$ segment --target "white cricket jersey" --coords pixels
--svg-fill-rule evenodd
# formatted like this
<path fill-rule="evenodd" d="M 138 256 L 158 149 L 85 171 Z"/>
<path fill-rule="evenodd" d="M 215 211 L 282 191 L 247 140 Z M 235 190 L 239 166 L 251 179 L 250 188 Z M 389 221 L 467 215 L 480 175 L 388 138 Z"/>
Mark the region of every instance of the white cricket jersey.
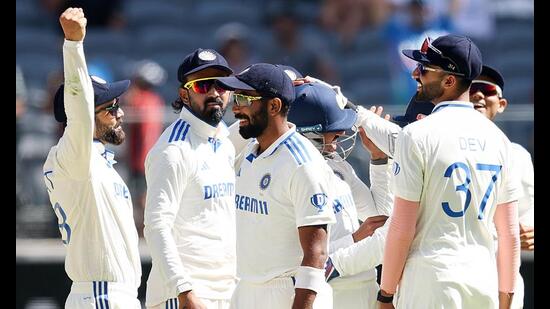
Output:
<path fill-rule="evenodd" d="M 471 102 L 448 101 L 437 104 L 432 114 L 421 120 L 406 126 L 397 138 L 394 168 L 394 195 L 407 200 L 420 202 L 416 227 L 416 233 L 410 249 L 404 273 L 411 273 L 416 266 L 435 271 L 443 282 L 450 281 L 463 282 L 472 286 L 480 286 L 494 294 L 497 290 L 496 255 L 491 229 L 494 225 L 493 218 L 497 205 L 518 199 L 517 185 L 511 175 L 511 144 L 508 139 L 496 125 L 480 113 L 474 110 Z"/>
<path fill-rule="evenodd" d="M 147 186 L 147 194 L 144 219 L 144 234 L 152 256 L 152 269 L 147 283 L 146 304 L 152 306 L 171 298 L 177 297 L 179 293 L 192 289 L 196 295 L 203 298 L 220 299 L 230 299 L 236 282 L 235 231 L 235 198 L 234 148 L 228 138 L 228 130 L 223 122 L 216 127 L 211 126 L 193 115 L 188 109 L 184 107 L 179 118 L 166 129 L 146 157 L 145 166 Z"/>
<path fill-rule="evenodd" d="M 512 143 L 512 158 L 514 166 L 514 178 L 520 179 L 522 191 L 521 196 L 518 201 L 519 221 L 523 224 L 534 228 L 534 169 L 530 153 L 520 145 L 516 143 Z"/>
<path fill-rule="evenodd" d="M 265 283 L 274 278 L 294 276 L 303 258 L 303 253 L 299 239 L 298 227 L 305 226 L 330 224 L 335 223 L 330 186 L 330 178 L 333 173 L 318 150 L 304 137 L 295 132 L 295 126 L 289 123 L 291 128 L 260 154 L 257 154 L 258 143 L 254 138 L 244 150 L 245 154 L 238 163 L 236 171 L 236 188 L 235 203 L 237 214 L 237 272 L 241 280 L 257 283 Z"/>
<path fill-rule="evenodd" d="M 82 42 L 70 41 L 65 40 L 63 48 L 65 84 L 64 100 L 67 117 L 67 125 L 62 136 L 57 145 L 51 148 L 43 168 L 45 184 L 58 222 L 63 241 L 67 248 L 65 263 L 66 272 L 73 282 L 105 281 L 122 283 L 137 289 L 141 282 L 141 267 L 138 246 L 138 234 L 134 223 L 132 202 L 127 186 L 113 167 L 113 153 L 106 150 L 102 143 L 93 141 L 94 127 L 94 92 L 86 66 Z"/>
<path fill-rule="evenodd" d="M 375 113 L 362 107 L 358 107 L 358 117 L 356 121 L 356 125 L 362 127 L 369 138 L 379 149 L 389 156 L 393 158 L 395 150 L 395 141 L 400 131 L 402 130 L 400 126 L 390 121 L 386 120 Z"/>

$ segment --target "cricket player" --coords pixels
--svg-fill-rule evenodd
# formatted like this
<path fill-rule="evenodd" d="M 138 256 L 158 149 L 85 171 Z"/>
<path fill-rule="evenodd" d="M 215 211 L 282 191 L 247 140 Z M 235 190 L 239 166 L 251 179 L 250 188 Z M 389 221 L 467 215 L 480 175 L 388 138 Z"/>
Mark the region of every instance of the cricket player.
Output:
<path fill-rule="evenodd" d="M 517 143 L 512 143 L 512 158 L 514 167 L 513 172 L 513 177 L 521 180 L 521 189 L 522 194 L 518 201 L 521 249 L 528 251 L 534 250 L 534 178 L 533 167 L 531 156 L 527 150 Z M 483 65 L 481 73 L 472 83 L 470 90 L 470 101 L 474 104 L 474 108 L 483 114 L 493 122 L 498 113 L 503 113 L 508 104 L 508 102 L 503 94 L 504 86 L 504 78 L 496 69 L 486 65 Z M 518 273 L 516 288 L 512 304 L 512 308 L 523 308 L 524 285 L 522 276 Z"/>
<path fill-rule="evenodd" d="M 239 119 L 239 134 L 245 139 L 252 139 L 236 160 L 236 186 L 235 197 L 237 236 L 237 274 L 240 279 L 232 299 L 232 308 L 262 308 L 266 309 L 309 308 L 332 308 L 332 291 L 324 278 L 324 264 L 327 258 L 329 233 L 328 225 L 336 223 L 332 208 L 332 197 L 329 179 L 333 173 L 320 154 L 308 140 L 295 132 L 295 126 L 287 122 L 288 109 L 294 100 L 294 90 L 292 81 L 281 67 L 265 63 L 258 63 L 250 66 L 236 76 L 218 78 L 218 85 L 233 92 L 235 118 Z"/>
<path fill-rule="evenodd" d="M 334 172 L 330 182 L 336 193 L 333 208 L 337 221 L 331 228 L 330 249 L 331 253 L 341 248 L 345 248 L 367 236 L 371 235 L 373 230 L 383 225 L 391 212 L 393 201 L 389 188 L 390 171 L 387 156 L 377 148 L 372 149 L 371 172 L 372 187 L 369 189 L 356 175 L 351 165 L 344 161 L 354 147 L 357 134 L 355 123 L 357 116 L 356 112 L 350 108 L 341 108 L 337 101 L 337 95 L 333 89 L 327 85 L 317 82 L 311 82 L 296 87 L 296 98 L 289 115 L 289 120 L 296 125 L 296 130 L 309 139 L 323 155 Z M 353 276 L 337 278 L 330 281 L 333 291 L 333 308 L 377 308 L 376 297 L 379 287 L 376 281 L 377 275 L 374 266 L 368 270 Z M 363 213 L 367 213 L 367 218 L 361 218 L 364 222 L 360 229 L 358 215 L 359 207 L 364 208 Z M 359 203 L 355 202 L 355 195 L 369 197 L 366 201 L 359 199 Z M 382 251 L 376 253 L 372 246 L 369 251 L 381 257 Z M 376 205 L 373 195 L 379 197 Z M 380 215 L 377 208 L 381 209 L 384 215 Z M 378 190 L 377 195 L 370 190 Z M 380 165 L 377 161 L 384 161 Z"/>
<path fill-rule="evenodd" d="M 146 303 L 147 308 L 191 308 L 228 309 L 236 282 L 235 229 L 235 175 L 233 167 L 235 154 L 233 146 L 227 137 L 229 133 L 226 126 L 221 120 L 228 104 L 229 92 L 214 84 L 216 78 L 233 74 L 226 61 L 216 50 L 199 48 L 185 57 L 178 70 L 178 79 L 181 84 L 178 98 L 172 105 L 180 115 L 162 134 L 146 157 L 145 166 L 147 193 L 144 220 L 144 234 L 152 256 L 152 269 L 147 282 Z"/>
<path fill-rule="evenodd" d="M 422 120 L 408 125 L 399 134 L 396 141 L 394 169 L 394 185 L 395 203 L 385 245 L 381 285 L 378 297 L 380 308 L 393 308 L 393 301 L 398 308 L 415 308 L 420 304 L 428 308 L 509 308 L 513 296 L 516 277 L 519 265 L 519 238 L 517 210 L 518 190 L 511 173 L 511 144 L 505 135 L 490 121 L 475 110 L 469 100 L 470 83 L 481 73 L 482 63 L 480 51 L 469 38 L 456 35 L 445 35 L 433 41 L 427 37 L 420 50 L 403 50 L 404 55 L 419 62 L 412 76 L 418 83 L 418 99 L 432 101 L 435 105 L 433 112 Z M 494 223 L 499 237 L 497 253 L 491 230 Z"/>
<path fill-rule="evenodd" d="M 63 49 L 65 83 L 58 90 L 54 99 L 55 120 L 66 124 L 64 132 L 57 145 L 51 148 L 44 165 L 44 179 L 54 211 L 58 218 L 58 224 L 67 252 L 64 268 L 72 282 L 71 290 L 64 308 L 142 308 L 136 294 L 141 281 L 141 267 L 138 246 L 138 235 L 134 224 L 132 202 L 127 186 L 114 168 L 114 154 L 105 148 L 105 144 L 119 145 L 124 141 L 125 135 L 121 125 L 124 113 L 118 104 L 119 96 L 128 89 L 130 82 L 126 80 L 112 83 L 88 75 L 83 46 L 87 20 L 81 8 L 69 8 L 60 15 L 60 22 L 65 38 Z"/>

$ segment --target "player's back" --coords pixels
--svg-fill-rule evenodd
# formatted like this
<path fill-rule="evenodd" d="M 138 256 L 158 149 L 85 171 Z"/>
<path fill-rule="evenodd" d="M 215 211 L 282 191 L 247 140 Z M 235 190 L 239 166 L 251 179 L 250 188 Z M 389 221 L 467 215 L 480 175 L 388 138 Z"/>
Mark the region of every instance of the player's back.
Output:
<path fill-rule="evenodd" d="M 420 175 L 423 185 L 421 193 L 416 235 L 412 245 L 410 258 L 421 258 L 443 268 L 455 263 L 468 265 L 475 260 L 494 260 L 495 250 L 490 231 L 497 204 L 507 202 L 508 194 L 505 184 L 509 176 L 510 143 L 504 134 L 490 121 L 474 110 L 470 103 L 458 102 L 443 102 L 436 107 L 433 114 L 405 128 L 403 133 L 412 137 L 416 141 L 416 146 L 411 145 L 411 156 L 420 156 L 424 174 Z"/>

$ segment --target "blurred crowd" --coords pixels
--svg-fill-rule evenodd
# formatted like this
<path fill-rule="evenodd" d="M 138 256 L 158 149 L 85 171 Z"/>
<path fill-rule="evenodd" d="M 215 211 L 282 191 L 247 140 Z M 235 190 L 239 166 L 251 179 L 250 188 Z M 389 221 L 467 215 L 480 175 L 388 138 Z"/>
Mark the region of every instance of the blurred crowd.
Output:
<path fill-rule="evenodd" d="M 198 47 L 217 49 L 237 73 L 250 64 L 260 62 L 288 64 L 304 73 L 341 86 L 347 97 L 357 104 L 405 107 L 417 84 L 410 76 L 413 64 L 398 52 L 405 48 L 417 49 L 426 36 L 434 38 L 447 33 L 464 34 L 474 39 L 480 48 L 487 63 L 497 67 L 508 77 L 507 96 L 513 105 L 533 105 L 533 0 L 349 0 L 297 1 L 207 0 L 198 2 L 173 0 L 152 1 L 142 0 L 17 0 L 16 93 L 16 177 L 17 237 L 58 237 L 58 231 L 43 182 L 42 166 L 48 152 L 63 132 L 53 117 L 52 96 L 63 79 L 61 56 L 62 35 L 57 18 L 66 7 L 82 7 L 86 13 L 89 30 L 84 42 L 90 73 L 106 80 L 132 79 L 132 89 L 122 98 L 127 121 L 125 125 L 130 141 L 114 150 L 121 159 L 117 169 L 123 178 L 128 180 L 135 210 L 136 225 L 141 234 L 145 185 L 143 165 L 146 154 L 162 131 L 177 115 L 171 112 L 170 105 L 177 95 L 176 70 L 183 57 Z M 511 140 L 523 144 L 533 155 L 532 124 L 532 118 L 502 124 Z M 360 165 L 368 160 L 364 153 L 355 155 L 350 162 Z M 365 165 L 354 169 L 365 171 L 359 177 L 369 175 Z M 232 115 L 228 111 L 226 122 L 233 122 Z"/>

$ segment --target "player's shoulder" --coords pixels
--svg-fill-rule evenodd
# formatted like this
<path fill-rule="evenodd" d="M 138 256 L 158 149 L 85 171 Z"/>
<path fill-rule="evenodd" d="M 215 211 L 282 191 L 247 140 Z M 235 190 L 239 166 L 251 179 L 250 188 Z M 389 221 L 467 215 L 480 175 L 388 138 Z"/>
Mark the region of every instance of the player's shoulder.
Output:
<path fill-rule="evenodd" d="M 515 157 L 527 158 L 531 159 L 531 155 L 530 152 L 521 145 L 517 143 L 511 142 L 511 146 L 512 152 L 513 152 Z"/>
<path fill-rule="evenodd" d="M 296 167 L 308 164 L 317 164 L 325 161 L 321 154 L 309 140 L 298 133 L 293 133 L 283 140 L 279 146 L 281 150 L 282 161 L 286 164 L 291 165 Z"/>

